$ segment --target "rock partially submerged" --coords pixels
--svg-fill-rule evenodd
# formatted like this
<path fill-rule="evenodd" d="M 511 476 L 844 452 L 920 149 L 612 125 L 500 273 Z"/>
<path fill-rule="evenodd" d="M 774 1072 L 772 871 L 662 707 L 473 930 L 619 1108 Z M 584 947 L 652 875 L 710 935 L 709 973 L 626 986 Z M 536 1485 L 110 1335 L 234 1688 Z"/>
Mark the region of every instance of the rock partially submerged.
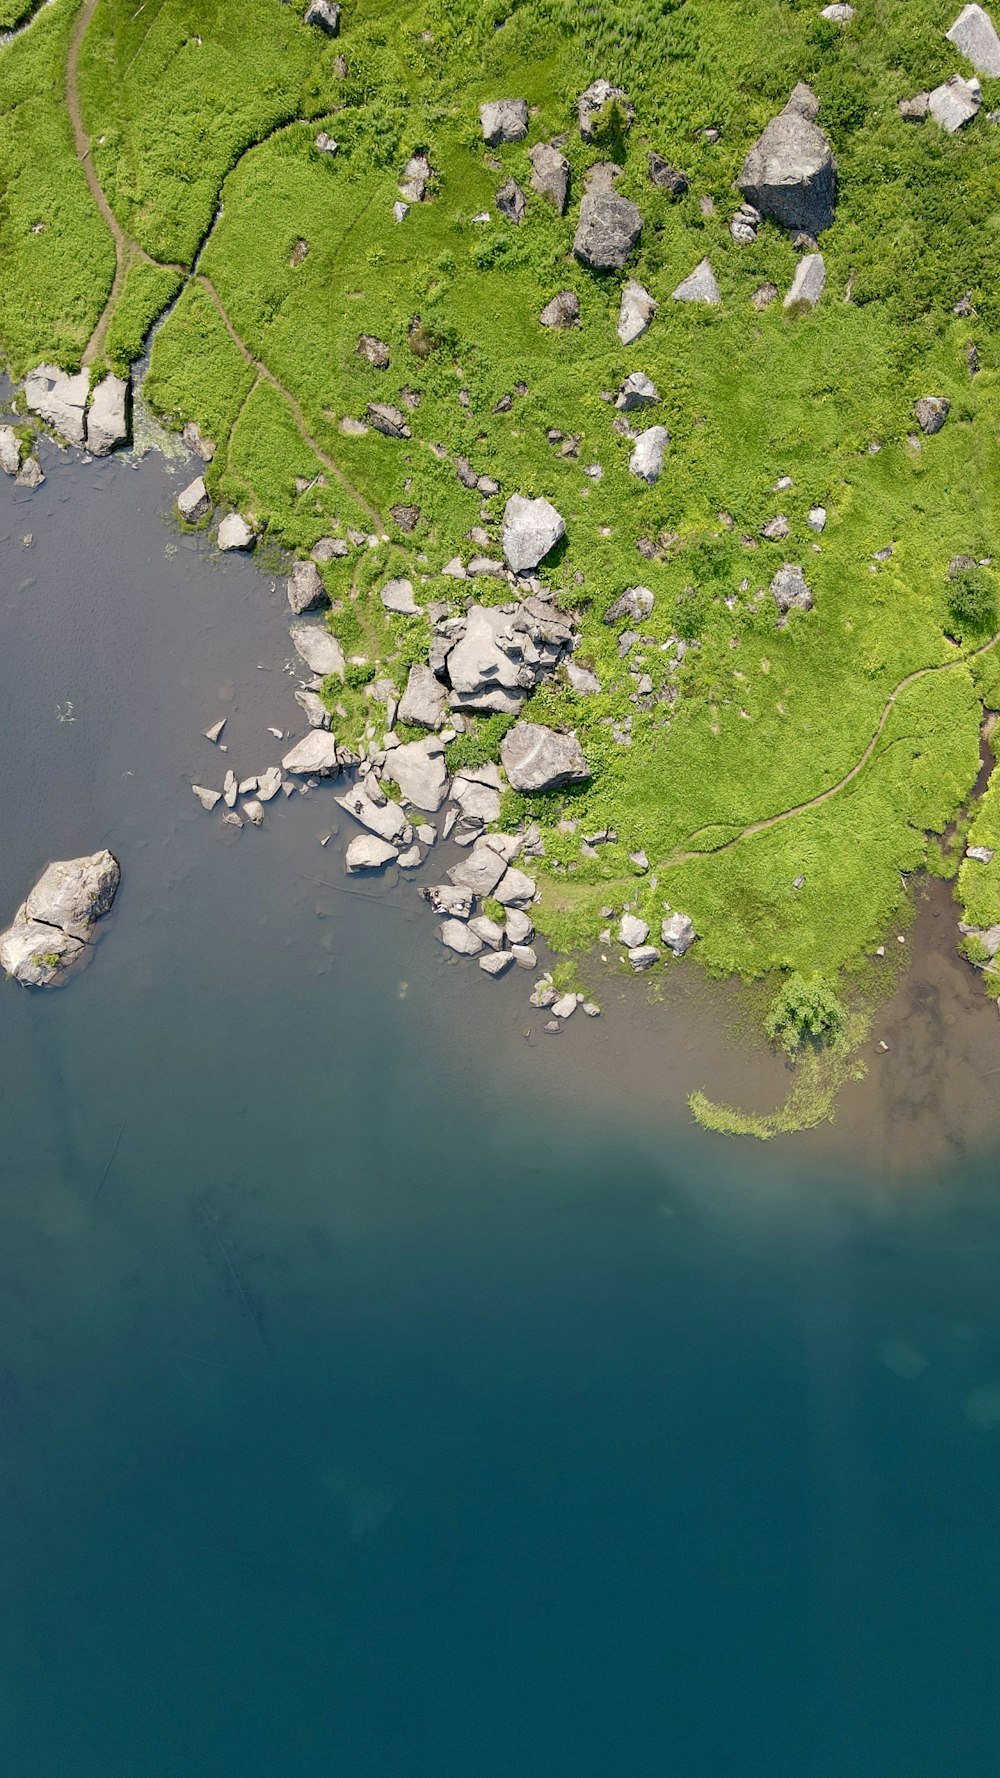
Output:
<path fill-rule="evenodd" d="M 69 444 L 81 446 L 85 443 L 84 417 L 89 391 L 89 374 L 85 370 L 71 376 L 52 364 L 41 364 L 27 376 L 24 387 L 26 405 Z"/>
<path fill-rule="evenodd" d="M 176 504 L 182 518 L 188 523 L 194 525 L 200 523 L 212 511 L 212 503 L 203 477 L 198 475 L 177 497 Z"/>
<path fill-rule="evenodd" d="M 350 841 L 345 854 L 345 868 L 349 874 L 380 869 L 397 860 L 399 856 L 398 849 L 390 842 L 370 833 L 358 835 Z"/>
<path fill-rule="evenodd" d="M 342 758 L 333 734 L 320 728 L 314 728 L 284 756 L 281 763 L 283 770 L 291 775 L 325 777 L 336 776 L 342 768 Z"/>
<path fill-rule="evenodd" d="M 109 372 L 96 387 L 86 419 L 87 448 L 96 456 L 105 456 L 128 439 L 128 408 L 130 388 L 129 382 Z"/>
<path fill-rule="evenodd" d="M 58 985 L 72 968 L 87 961 L 96 923 L 110 911 L 120 883 L 120 867 L 112 852 L 105 850 L 95 854 L 49 865 L 16 913 L 12 924 L 0 937 L 0 967 L 14 979 L 28 986 Z"/>
<path fill-rule="evenodd" d="M 828 139 L 814 121 L 819 102 L 808 88 L 799 84 L 781 113 L 771 120 L 746 157 L 737 181 L 740 191 L 758 211 L 787 228 L 817 235 L 833 222 L 836 191 L 836 165 Z"/>
<path fill-rule="evenodd" d="M 501 759 L 509 782 L 514 789 L 523 792 L 538 792 L 589 780 L 591 773 L 580 744 L 575 735 L 562 734 L 544 725 L 521 720 L 504 737 L 501 743 Z"/>
<path fill-rule="evenodd" d="M 343 681 L 345 674 L 345 659 L 339 643 L 328 630 L 318 624 L 297 623 L 290 626 L 290 636 L 296 650 L 313 673 L 321 677 L 335 676 Z"/>
<path fill-rule="evenodd" d="M 256 538 L 253 527 L 243 515 L 238 513 L 230 513 L 223 518 L 218 529 L 217 540 L 218 548 L 224 552 L 236 551 L 245 552 L 253 548 Z"/>

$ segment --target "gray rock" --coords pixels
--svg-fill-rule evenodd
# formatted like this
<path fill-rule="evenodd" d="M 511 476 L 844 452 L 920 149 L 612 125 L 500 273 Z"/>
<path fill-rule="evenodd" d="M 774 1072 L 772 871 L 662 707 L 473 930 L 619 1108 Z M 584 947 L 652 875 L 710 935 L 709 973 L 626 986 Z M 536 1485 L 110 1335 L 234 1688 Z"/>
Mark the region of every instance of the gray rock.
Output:
<path fill-rule="evenodd" d="M 629 374 L 620 386 L 615 403 L 617 409 L 621 411 L 630 411 L 657 402 L 659 398 L 655 385 L 647 375 L 639 370 Z"/>
<path fill-rule="evenodd" d="M 836 164 L 827 138 L 811 118 L 815 115 L 815 101 L 811 105 L 797 87 L 786 108 L 769 123 L 746 157 L 737 182 L 744 196 L 763 214 L 789 229 L 804 229 L 814 237 L 833 222 L 836 191 Z"/>
<path fill-rule="evenodd" d="M 215 443 L 201 432 L 200 428 L 196 422 L 190 421 L 185 424 L 182 433 L 182 438 L 184 443 L 191 452 L 206 463 L 211 462 L 214 457 L 216 449 Z"/>
<path fill-rule="evenodd" d="M 407 205 L 418 203 L 424 200 L 427 187 L 433 176 L 433 170 L 429 161 L 425 155 L 411 156 L 403 170 L 399 185 L 399 190 Z"/>
<path fill-rule="evenodd" d="M 847 24 L 855 17 L 855 8 L 843 0 L 835 0 L 835 4 L 830 4 L 821 10 L 820 16 L 829 21 L 840 24 Z"/>
<path fill-rule="evenodd" d="M 569 659 L 566 663 L 566 673 L 571 689 L 578 695 L 595 695 L 601 692 L 601 683 L 595 672 Z"/>
<path fill-rule="evenodd" d="M 623 289 L 617 328 L 619 339 L 623 345 L 631 344 L 645 333 L 658 307 L 658 303 L 643 286 L 634 280 L 629 280 Z"/>
<path fill-rule="evenodd" d="M 629 461 L 629 468 L 633 474 L 651 484 L 657 482 L 662 471 L 666 449 L 669 442 L 669 432 L 664 426 L 658 425 L 645 430 L 636 442 Z"/>
<path fill-rule="evenodd" d="M 101 381 L 94 392 L 86 419 L 87 448 L 96 456 L 105 456 L 128 439 L 128 409 L 130 386 L 124 379 L 109 373 Z"/>
<path fill-rule="evenodd" d="M 509 782 L 514 789 L 523 792 L 541 791 L 588 780 L 591 774 L 579 742 L 574 735 L 561 734 L 544 725 L 521 720 L 504 737 L 501 743 L 501 759 Z"/>
<path fill-rule="evenodd" d="M 674 912 L 661 923 L 661 941 L 678 957 L 683 956 L 695 941 L 697 936 L 693 921 L 686 913 Z"/>
<path fill-rule="evenodd" d="M 238 783 L 235 773 L 230 769 L 226 774 L 224 781 L 223 797 L 227 807 L 231 810 L 235 807 L 238 793 Z"/>
<path fill-rule="evenodd" d="M 342 768 L 335 738 L 330 732 L 314 728 L 282 758 L 282 770 L 292 775 L 325 777 L 337 775 Z"/>
<path fill-rule="evenodd" d="M 408 825 L 404 811 L 399 805 L 387 799 L 377 802 L 367 795 L 361 784 L 355 784 L 349 791 L 336 798 L 337 804 L 369 831 L 393 842 L 401 840 Z"/>
<path fill-rule="evenodd" d="M 387 582 L 380 590 L 380 598 L 385 610 L 404 615 L 418 615 L 420 608 L 415 600 L 413 585 L 407 578 L 396 578 Z"/>
<path fill-rule="evenodd" d="M 516 908 L 530 904 L 536 894 L 536 882 L 529 875 L 510 865 L 493 891 L 493 898 L 505 907 Z"/>
<path fill-rule="evenodd" d="M 509 179 L 496 193 L 495 200 L 499 213 L 516 225 L 520 225 L 525 212 L 527 201 L 525 194 L 513 179 Z"/>
<path fill-rule="evenodd" d="M 1000 39 L 989 14 L 978 3 L 964 6 L 947 33 L 947 37 L 972 64 L 978 73 L 993 78 L 1000 77 Z"/>
<path fill-rule="evenodd" d="M 564 1021 L 570 1018 L 575 1013 L 578 1003 L 576 993 L 568 993 L 554 999 L 551 1004 L 551 1010 L 554 1018 Z"/>
<path fill-rule="evenodd" d="M 324 563 L 333 559 L 344 558 L 349 554 L 349 546 L 346 540 L 332 537 L 325 537 L 318 540 L 310 553 L 313 560 L 318 563 Z"/>
<path fill-rule="evenodd" d="M 660 958 L 660 952 L 655 946 L 643 944 L 629 949 L 627 953 L 629 963 L 635 972 L 639 972 L 648 969 L 657 963 Z"/>
<path fill-rule="evenodd" d="M 593 82 L 578 99 L 578 119 L 581 136 L 586 143 L 593 141 L 593 127 L 596 119 L 611 100 L 616 101 L 628 128 L 634 118 L 634 110 L 624 91 L 602 77 Z"/>
<path fill-rule="evenodd" d="M 493 951 L 479 957 L 479 968 L 492 977 L 502 976 L 516 961 L 510 951 Z"/>
<path fill-rule="evenodd" d="M 310 728 L 330 730 L 332 726 L 332 713 L 328 710 L 321 697 L 311 688 L 296 689 L 295 699 L 303 711 Z"/>
<path fill-rule="evenodd" d="M 17 484 L 32 490 L 43 484 L 46 478 L 37 459 L 33 456 L 27 456 L 16 477 Z"/>
<path fill-rule="evenodd" d="M 287 582 L 287 598 L 289 607 L 296 616 L 315 609 L 329 602 L 322 578 L 316 565 L 311 560 L 298 560 L 294 565 Z"/>
<path fill-rule="evenodd" d="M 449 779 L 445 761 L 443 744 L 435 735 L 424 740 L 410 742 L 392 750 L 388 758 L 385 771 L 399 785 L 404 801 L 426 813 L 435 814 L 447 797 Z"/>
<path fill-rule="evenodd" d="M 397 862 L 400 869 L 405 871 L 417 869 L 422 863 L 422 856 L 419 845 L 413 844 L 400 853 Z"/>
<path fill-rule="evenodd" d="M 269 768 L 258 780 L 258 797 L 261 803 L 270 802 L 280 791 L 282 783 L 282 775 L 279 767 L 275 766 Z"/>
<path fill-rule="evenodd" d="M 980 109 L 981 93 L 978 79 L 974 77 L 968 82 L 955 75 L 928 94 L 928 106 L 930 114 L 949 133 L 954 133 L 970 121 Z"/>
<path fill-rule="evenodd" d="M 447 919 L 438 927 L 438 938 L 444 946 L 460 955 L 471 956 L 478 956 L 484 949 L 483 942 L 464 922 L 454 919 Z"/>
<path fill-rule="evenodd" d="M 183 519 L 188 523 L 194 525 L 204 519 L 212 511 L 212 502 L 208 494 L 203 477 L 197 476 L 177 497 L 176 504 Z"/>
<path fill-rule="evenodd" d="M 0 471 L 11 477 L 16 477 L 20 467 L 20 442 L 13 428 L 8 425 L 0 426 Z"/>
<path fill-rule="evenodd" d="M 818 253 L 811 253 L 804 256 L 799 262 L 791 285 L 784 299 L 784 309 L 791 314 L 801 314 L 816 308 L 825 286 L 826 274 L 823 256 Z"/>
<path fill-rule="evenodd" d="M 222 793 L 210 788 L 195 784 L 192 789 L 202 806 L 207 812 L 212 812 L 222 798 Z"/>
<path fill-rule="evenodd" d="M 417 663 L 410 668 L 406 687 L 401 698 L 397 715 L 400 722 L 435 729 L 442 719 L 446 701 L 446 690 L 428 665 Z"/>
<path fill-rule="evenodd" d="M 242 812 L 251 825 L 258 827 L 263 825 L 265 814 L 264 808 L 258 799 L 254 798 L 244 802 L 242 806 Z"/>
<path fill-rule="evenodd" d="M 816 533 L 822 533 L 825 528 L 827 520 L 827 511 L 822 505 L 810 509 L 807 518 L 807 523 L 810 529 Z"/>
<path fill-rule="evenodd" d="M 582 263 L 598 271 L 621 269 L 638 241 L 642 228 L 642 216 L 636 205 L 610 187 L 600 186 L 586 191 L 582 200 L 578 224 L 573 245 L 574 254 Z"/>
<path fill-rule="evenodd" d="M 341 7 L 332 0 L 309 0 L 304 17 L 304 23 L 318 27 L 326 35 L 333 37 L 339 34 Z"/>
<path fill-rule="evenodd" d="M 345 867 L 348 874 L 356 874 L 360 872 L 381 869 L 400 858 L 398 849 L 388 841 L 370 833 L 358 835 L 350 841 L 345 854 Z"/>
<path fill-rule="evenodd" d="M 780 514 L 765 524 L 761 529 L 761 537 L 768 541 L 776 541 L 782 539 L 788 535 L 790 527 L 786 515 Z"/>
<path fill-rule="evenodd" d="M 527 135 L 529 120 L 528 105 L 524 99 L 501 99 L 480 105 L 480 116 L 483 137 L 488 146 L 496 146 L 502 143 L 520 141 Z"/>
<path fill-rule="evenodd" d="M 521 968 L 535 970 L 538 961 L 536 951 L 531 945 L 514 943 L 511 947 L 510 953 L 515 964 Z"/>
<path fill-rule="evenodd" d="M 566 290 L 556 295 L 542 310 L 539 317 L 540 324 L 544 327 L 566 329 L 576 325 L 580 318 L 580 307 L 578 298 L 573 291 Z"/>
<path fill-rule="evenodd" d="M 691 274 L 680 283 L 672 292 L 673 300 L 686 302 L 699 303 L 714 306 L 721 304 L 721 295 L 709 259 L 703 258 Z"/>
<path fill-rule="evenodd" d="M 493 950 L 500 950 L 504 942 L 504 930 L 496 921 L 485 915 L 481 915 L 469 921 L 470 930 L 474 932 L 482 941 L 485 946 Z"/>
<path fill-rule="evenodd" d="M 559 150 L 547 143 L 538 143 L 528 153 L 534 170 L 531 180 L 532 190 L 548 199 L 560 215 L 564 213 L 568 196 L 569 182 L 569 163 Z"/>
<path fill-rule="evenodd" d="M 384 370 L 389 367 L 390 359 L 389 347 L 384 341 L 376 337 L 361 333 L 359 337 L 355 349 L 355 355 L 362 357 L 375 369 Z"/>
<path fill-rule="evenodd" d="M 637 623 L 643 622 L 652 612 L 655 602 L 654 594 L 649 588 L 639 586 L 626 589 L 612 604 L 604 618 L 605 623 L 610 625 L 626 617 Z"/>
<path fill-rule="evenodd" d="M 84 416 L 89 389 L 89 374 L 84 370 L 72 376 L 49 364 L 41 364 L 25 380 L 24 393 L 27 406 L 69 444 L 83 446 L 85 437 Z"/>
<path fill-rule="evenodd" d="M 508 911 L 505 923 L 504 932 L 507 942 L 512 946 L 528 944 L 534 935 L 534 926 L 529 916 L 526 912 L 512 908 Z"/>
<path fill-rule="evenodd" d="M 923 122 L 929 114 L 930 102 L 930 94 L 926 92 L 921 92 L 910 98 L 903 98 L 898 101 L 897 107 L 902 120 L 909 122 Z"/>
<path fill-rule="evenodd" d="M 368 405 L 366 412 L 368 421 L 372 428 L 385 436 L 395 439 L 407 439 L 411 437 L 411 430 L 402 411 L 393 405 L 386 403 L 374 403 Z"/>
<path fill-rule="evenodd" d="M 529 573 L 545 558 L 565 534 L 565 521 L 552 504 L 544 498 L 530 499 L 520 495 L 514 495 L 508 500 L 504 514 L 502 536 L 503 550 L 508 565 L 515 574 Z"/>
<path fill-rule="evenodd" d="M 333 157 L 338 153 L 339 147 L 338 142 L 325 131 L 320 131 L 313 142 L 317 151 L 326 156 Z"/>
<path fill-rule="evenodd" d="M 458 919 L 469 919 L 475 897 L 473 893 L 466 888 L 453 886 L 449 884 L 440 884 L 421 888 L 420 893 L 422 898 L 428 902 L 434 912 Z"/>
<path fill-rule="evenodd" d="M 452 785 L 451 796 L 461 809 L 464 818 L 488 824 L 499 820 L 501 799 L 499 790 L 492 785 L 463 774 L 457 774 Z"/>
<path fill-rule="evenodd" d="M 687 176 L 655 151 L 650 151 L 647 156 L 647 162 L 650 181 L 656 187 L 668 190 L 674 198 L 682 195 L 690 188 Z"/>
<path fill-rule="evenodd" d="M 50 864 L 17 911 L 10 927 L 0 937 L 0 968 L 23 985 L 43 986 L 59 984 L 73 966 L 87 961 L 95 924 L 110 911 L 120 882 L 120 865 L 107 850 L 89 856 Z"/>
<path fill-rule="evenodd" d="M 244 516 L 238 513 L 230 513 L 224 517 L 219 526 L 217 536 L 218 549 L 223 552 L 251 550 L 256 540 L 253 528 Z"/>
<path fill-rule="evenodd" d="M 478 839 L 464 858 L 447 873 L 454 886 L 469 890 L 472 894 L 484 897 L 491 895 L 506 872 L 507 866 L 506 860 L 484 839 Z"/>
<path fill-rule="evenodd" d="M 323 626 L 301 622 L 290 625 L 290 637 L 297 652 L 314 674 L 324 678 L 333 676 L 343 680 L 345 675 L 345 661 L 339 642 Z"/>
<path fill-rule="evenodd" d="M 791 609 L 810 611 L 813 607 L 813 598 L 800 565 L 784 564 L 775 575 L 770 586 L 770 592 L 779 611 L 784 614 Z"/>
<path fill-rule="evenodd" d="M 915 416 L 923 432 L 929 436 L 938 432 L 943 426 L 950 410 L 950 403 L 947 398 L 940 396 L 926 396 L 917 400 L 914 405 Z"/>
<path fill-rule="evenodd" d="M 988 847 L 976 846 L 967 847 L 965 856 L 969 859 L 987 865 L 992 862 L 994 851 Z"/>
<path fill-rule="evenodd" d="M 632 913 L 626 913 L 621 918 L 619 930 L 619 941 L 629 950 L 644 945 L 649 933 L 649 927 L 648 923 Z"/>
<path fill-rule="evenodd" d="M 757 312 L 764 312 L 777 298 L 779 293 L 777 288 L 774 284 L 767 282 L 758 287 L 751 296 L 751 303 Z"/>

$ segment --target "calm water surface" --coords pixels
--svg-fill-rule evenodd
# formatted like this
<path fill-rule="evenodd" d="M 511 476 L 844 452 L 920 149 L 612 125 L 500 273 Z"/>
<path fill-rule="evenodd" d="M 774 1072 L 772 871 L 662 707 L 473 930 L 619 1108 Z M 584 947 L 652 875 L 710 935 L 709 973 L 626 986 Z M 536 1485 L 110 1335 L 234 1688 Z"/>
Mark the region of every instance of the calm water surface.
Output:
<path fill-rule="evenodd" d="M 627 1007 L 609 981 L 605 1019 L 541 1041 L 523 975 L 492 985 L 442 954 L 411 884 L 387 885 L 368 901 L 342 875 L 330 792 L 270 805 L 264 830 L 232 835 L 197 808 L 189 782 L 261 770 L 279 755 L 268 724 L 296 731 L 282 586 L 175 533 L 164 513 L 179 482 L 159 461 L 80 466 L 50 451 L 46 486 L 32 498 L 0 486 L 0 683 L 4 712 L 0 810 L 0 913 L 11 914 L 46 859 L 111 845 L 125 866 L 119 903 L 93 965 L 62 994 L 0 990 L 0 1742 L 10 1778 L 662 1778 L 971 1778 L 996 1772 L 1000 1716 L 1000 1189 L 989 1134 L 1000 1066 L 1000 1023 L 945 946 L 922 952 L 885 1017 L 891 1052 L 845 1100 L 836 1129 L 767 1149 L 702 1137 L 686 1122 L 683 1092 L 706 1082 L 724 1091 L 726 1001 Z M 788 1082 L 770 1061 L 729 1062 L 745 1092 L 778 1097 Z M 226 713 L 230 754 L 220 759 L 200 731 Z M 982 1140 L 963 1141 L 974 1102 Z"/>

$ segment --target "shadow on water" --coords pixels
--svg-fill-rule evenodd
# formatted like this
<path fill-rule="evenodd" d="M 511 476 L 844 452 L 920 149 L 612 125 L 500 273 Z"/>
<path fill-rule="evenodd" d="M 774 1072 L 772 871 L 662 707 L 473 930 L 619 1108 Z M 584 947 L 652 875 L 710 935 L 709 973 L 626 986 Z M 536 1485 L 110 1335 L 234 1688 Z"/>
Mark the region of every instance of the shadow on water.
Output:
<path fill-rule="evenodd" d="M 57 996 L 0 990 L 4 1085 L 0 1106 L 0 1723 L 6 1768 L 17 1778 L 386 1778 L 768 1773 L 770 1778 L 974 1778 L 994 1772 L 1000 1219 L 992 1158 L 960 1146 L 980 1116 L 1000 1023 L 947 943 L 924 943 L 953 916 L 935 887 L 908 938 L 914 961 L 873 1035 L 891 1043 L 829 1129 L 769 1150 L 702 1136 L 682 1112 L 691 1086 L 780 1097 L 782 1074 L 770 1058 L 731 1059 L 729 1000 L 680 970 L 656 1007 L 607 982 L 604 1018 L 544 1040 L 522 977 L 489 984 L 442 954 L 411 884 L 361 899 L 343 883 L 328 791 L 270 805 L 264 829 L 233 835 L 197 807 L 189 783 L 265 769 L 296 720 L 282 589 L 245 561 L 218 560 L 162 518 L 179 477 L 157 462 L 80 466 L 50 450 L 46 486 L 30 500 L 0 486 L 0 666 L 5 716 L 0 895 L 12 911 L 46 858 L 111 844 L 125 864 L 120 901 L 91 968 Z M 225 714 L 227 756 L 200 737 Z"/>

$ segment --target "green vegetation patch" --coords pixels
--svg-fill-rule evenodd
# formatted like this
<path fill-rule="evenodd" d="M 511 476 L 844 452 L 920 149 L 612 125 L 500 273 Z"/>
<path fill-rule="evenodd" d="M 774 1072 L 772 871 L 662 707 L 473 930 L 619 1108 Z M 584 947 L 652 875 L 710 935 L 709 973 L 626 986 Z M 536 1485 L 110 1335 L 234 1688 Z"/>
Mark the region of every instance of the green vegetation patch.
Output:
<path fill-rule="evenodd" d="M 182 274 L 171 268 L 152 264 L 146 260 L 134 259 L 128 268 L 123 287 L 113 309 L 104 345 L 105 356 L 113 369 L 123 376 L 142 354 L 151 328 L 177 294 L 182 284 Z"/>

